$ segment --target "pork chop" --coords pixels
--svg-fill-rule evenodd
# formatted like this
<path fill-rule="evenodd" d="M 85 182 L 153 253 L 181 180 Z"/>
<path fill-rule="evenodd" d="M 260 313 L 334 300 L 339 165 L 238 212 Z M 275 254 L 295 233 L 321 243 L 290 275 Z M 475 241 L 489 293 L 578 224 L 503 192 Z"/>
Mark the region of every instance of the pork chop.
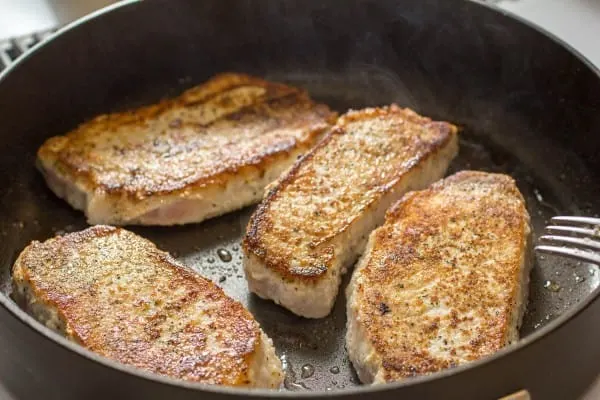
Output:
<path fill-rule="evenodd" d="M 318 318 L 328 315 L 337 295 L 342 275 L 363 251 L 370 231 L 383 222 L 385 210 L 407 191 L 424 187 L 442 177 L 458 149 L 456 128 L 449 123 L 433 121 L 410 110 L 393 106 L 351 111 L 339 119 L 336 125 L 326 137 L 274 184 L 250 220 L 243 244 L 245 253 L 244 266 L 250 290 L 263 298 L 270 299 L 300 316 Z"/>
<path fill-rule="evenodd" d="M 455 174 L 423 191 L 410 193 L 387 212 L 385 224 L 372 233 L 365 253 L 359 262 L 347 290 L 347 312 L 348 316 L 347 347 L 349 355 L 361 381 L 365 383 L 380 383 L 400 380 L 417 375 L 431 373 L 472 361 L 493 353 L 505 346 L 518 340 L 518 331 L 526 304 L 530 265 L 530 223 L 524 200 L 513 179 L 505 175 L 466 171 Z"/>
<path fill-rule="evenodd" d="M 191 381 L 218 385 L 275 388 L 279 386 L 283 377 L 280 361 L 276 355 L 271 341 L 263 332 L 250 313 L 239 303 L 226 296 L 218 286 L 177 263 L 168 253 L 159 250 L 151 242 L 125 230 L 106 226 L 95 226 L 82 231 L 53 238 L 42 243 L 33 241 L 19 256 L 13 268 L 13 297 L 43 324 L 96 353 L 119 362 L 155 373 Z"/>
<path fill-rule="evenodd" d="M 84 211 L 90 224 L 112 224 L 171 225 L 197 222 L 238 209 L 261 200 L 266 185 L 276 178 L 304 152 L 309 149 L 337 117 L 327 106 L 313 102 L 305 91 L 241 74 L 221 74 L 175 98 L 131 111 L 100 116 L 82 125 L 66 135 L 49 138 L 38 151 L 38 165 L 51 189 L 75 208 Z"/>

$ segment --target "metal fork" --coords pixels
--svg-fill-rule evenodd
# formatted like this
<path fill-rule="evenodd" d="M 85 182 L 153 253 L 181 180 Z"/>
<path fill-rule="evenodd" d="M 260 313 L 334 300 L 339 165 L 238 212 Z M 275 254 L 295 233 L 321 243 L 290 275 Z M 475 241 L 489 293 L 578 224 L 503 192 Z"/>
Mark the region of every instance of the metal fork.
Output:
<path fill-rule="evenodd" d="M 544 235 L 539 238 L 540 242 L 544 242 L 549 244 L 538 245 L 534 249 L 539 252 L 563 256 L 600 265 L 600 218 L 569 216 L 558 216 L 551 219 L 552 225 L 546 227 L 546 231 L 553 234 Z M 564 234 L 570 234 L 568 237 Z"/>

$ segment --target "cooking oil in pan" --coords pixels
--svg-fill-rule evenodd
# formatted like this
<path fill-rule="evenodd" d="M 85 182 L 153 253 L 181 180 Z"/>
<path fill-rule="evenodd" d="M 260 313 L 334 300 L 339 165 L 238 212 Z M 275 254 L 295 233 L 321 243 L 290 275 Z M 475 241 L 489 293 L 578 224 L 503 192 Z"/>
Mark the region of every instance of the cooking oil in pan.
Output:
<path fill-rule="evenodd" d="M 282 363 L 282 367 L 285 372 L 284 387 L 288 390 L 293 391 L 306 390 L 310 389 L 302 382 L 298 382 L 297 378 L 296 373 L 292 365 L 288 362 L 285 354 L 281 356 Z"/>
<path fill-rule="evenodd" d="M 544 282 L 544 288 L 552 292 L 558 292 L 561 288 L 561 286 L 557 283 L 551 280 L 548 280 Z"/>
<path fill-rule="evenodd" d="M 313 376 L 315 371 L 315 367 L 311 364 L 304 364 L 301 369 L 301 378 L 305 379 L 309 378 Z"/>

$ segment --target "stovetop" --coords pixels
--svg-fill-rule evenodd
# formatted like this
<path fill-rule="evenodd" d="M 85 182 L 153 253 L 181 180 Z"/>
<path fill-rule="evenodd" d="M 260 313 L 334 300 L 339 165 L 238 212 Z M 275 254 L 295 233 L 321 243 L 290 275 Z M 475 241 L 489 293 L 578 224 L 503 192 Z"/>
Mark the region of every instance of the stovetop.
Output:
<path fill-rule="evenodd" d="M 32 0 L 19 1 L 11 0 L 0 0 L 0 72 L 34 45 L 46 39 L 60 25 L 104 5 L 114 2 L 114 0 L 84 0 L 70 1 Z M 482 0 L 480 1 L 490 3 L 515 14 L 540 26 L 566 42 L 586 57 L 600 68 L 600 47 L 597 43 L 597 39 L 600 35 L 600 1 L 596 0 Z M 582 400 L 600 399 L 600 378 L 599 378 Z M 0 383 L 0 400 L 12 399 Z"/>
<path fill-rule="evenodd" d="M 48 38 L 56 29 L 50 29 L 43 31 L 8 39 L 0 40 L 0 71 L 1 71 L 36 44 Z"/>

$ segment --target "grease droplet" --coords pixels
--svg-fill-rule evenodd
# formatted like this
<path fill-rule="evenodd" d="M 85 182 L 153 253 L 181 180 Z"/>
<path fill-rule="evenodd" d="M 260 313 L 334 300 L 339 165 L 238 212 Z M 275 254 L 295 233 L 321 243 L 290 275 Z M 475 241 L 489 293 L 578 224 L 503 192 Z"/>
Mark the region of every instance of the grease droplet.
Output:
<path fill-rule="evenodd" d="M 232 250 L 236 252 L 239 250 L 239 246 L 237 244 L 232 246 Z"/>
<path fill-rule="evenodd" d="M 232 256 L 230 252 L 225 249 L 222 248 L 217 250 L 217 254 L 222 261 L 225 262 L 229 262 L 232 260 Z"/>
<path fill-rule="evenodd" d="M 334 366 L 330 368 L 330 372 L 333 374 L 339 374 L 340 372 L 340 370 L 338 366 Z"/>
<path fill-rule="evenodd" d="M 579 284 L 585 281 L 587 279 L 583 276 L 579 275 L 574 275 L 576 285 L 577 284 Z"/>
<path fill-rule="evenodd" d="M 212 263 L 211 264 L 215 262 L 215 259 L 213 257 L 209 257 L 207 260 L 208 263 Z"/>
<path fill-rule="evenodd" d="M 301 377 L 304 379 L 310 378 L 314 374 L 315 370 L 314 366 L 310 364 L 306 364 L 301 367 Z"/>
<path fill-rule="evenodd" d="M 553 281 L 549 280 L 548 280 L 544 282 L 544 288 L 545 288 L 553 292 L 557 292 L 561 289 L 560 285 Z"/>
<path fill-rule="evenodd" d="M 286 371 L 286 375 L 284 379 L 284 387 L 291 391 L 300 391 L 309 389 L 304 383 L 296 381 L 296 374 L 294 370 L 291 365 L 287 362 L 287 358 L 284 356 L 282 356 L 282 365 Z"/>
<path fill-rule="evenodd" d="M 221 276 L 219 279 L 219 283 L 221 283 L 225 281 L 226 280 L 226 276 Z"/>

